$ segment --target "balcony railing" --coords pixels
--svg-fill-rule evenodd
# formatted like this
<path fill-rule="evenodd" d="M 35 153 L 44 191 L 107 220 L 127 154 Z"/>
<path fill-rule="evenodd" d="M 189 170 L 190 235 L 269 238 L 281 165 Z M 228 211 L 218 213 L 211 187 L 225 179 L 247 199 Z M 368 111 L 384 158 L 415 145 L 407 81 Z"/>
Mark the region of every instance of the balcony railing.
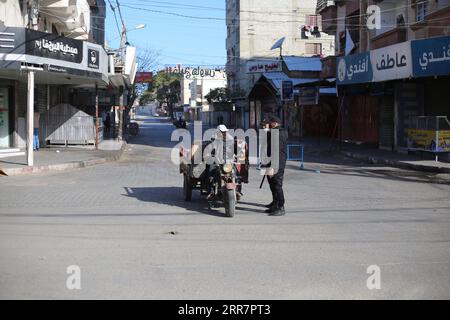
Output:
<path fill-rule="evenodd" d="M 318 0 L 317 3 L 316 9 L 316 13 L 318 13 L 318 14 L 325 9 L 330 6 L 336 5 L 334 0 Z"/>

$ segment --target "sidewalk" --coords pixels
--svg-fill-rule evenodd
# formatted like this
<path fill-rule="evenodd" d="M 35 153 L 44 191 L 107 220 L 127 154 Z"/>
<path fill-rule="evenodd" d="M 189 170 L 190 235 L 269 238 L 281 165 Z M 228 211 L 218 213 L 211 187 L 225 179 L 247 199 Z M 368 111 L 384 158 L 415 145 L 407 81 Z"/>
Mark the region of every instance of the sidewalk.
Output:
<path fill-rule="evenodd" d="M 34 173 L 39 173 L 53 171 L 59 171 L 71 169 L 80 168 L 96 165 L 118 160 L 121 156 L 127 143 L 113 140 L 106 140 L 99 144 L 99 150 L 95 150 L 92 146 L 87 147 L 81 146 L 53 146 L 46 148 L 41 148 L 40 151 L 34 153 L 34 167 L 28 167 L 26 163 L 26 156 L 19 156 L 0 159 L 0 175 L 5 175 L 10 176 Z"/>
<path fill-rule="evenodd" d="M 325 138 L 307 138 L 300 142 L 293 140 L 288 143 L 295 144 L 303 144 L 305 149 L 305 154 L 311 153 L 332 154 L 338 153 L 350 158 L 369 164 L 373 164 L 384 165 L 403 169 L 439 173 L 450 173 L 450 162 L 437 161 L 423 158 L 418 155 L 409 154 L 405 154 L 377 149 L 362 145 L 357 145 L 350 143 L 342 143 L 339 150 L 339 142 L 333 142 L 329 139 Z"/>

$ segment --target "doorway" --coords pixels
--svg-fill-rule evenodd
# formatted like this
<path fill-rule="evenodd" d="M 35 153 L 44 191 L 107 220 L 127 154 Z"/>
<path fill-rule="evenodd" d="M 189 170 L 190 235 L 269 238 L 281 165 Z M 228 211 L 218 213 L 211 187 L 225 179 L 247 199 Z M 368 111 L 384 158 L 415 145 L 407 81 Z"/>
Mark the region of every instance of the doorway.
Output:
<path fill-rule="evenodd" d="M 4 87 L 0 87 L 0 148 L 10 148 L 10 144 L 9 111 L 9 92 L 8 88 Z"/>

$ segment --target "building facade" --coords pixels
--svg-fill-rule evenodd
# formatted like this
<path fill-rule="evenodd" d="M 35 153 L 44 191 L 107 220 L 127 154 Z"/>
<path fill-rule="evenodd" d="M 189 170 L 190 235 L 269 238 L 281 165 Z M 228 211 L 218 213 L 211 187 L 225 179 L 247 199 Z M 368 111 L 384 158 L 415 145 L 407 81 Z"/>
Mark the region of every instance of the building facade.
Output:
<path fill-rule="evenodd" d="M 241 95 L 241 99 L 236 99 L 237 112 L 243 116 L 240 125 L 245 126 L 250 113 L 247 96 L 264 71 L 258 72 L 248 72 L 252 65 L 265 64 L 280 64 L 280 55 L 291 56 L 326 56 L 334 54 L 334 37 L 322 31 L 322 23 L 320 15 L 316 14 L 316 0 L 226 0 L 227 34 L 226 46 L 227 52 L 227 60 L 226 67 L 228 79 L 228 87 L 233 91 Z M 284 38 L 281 48 L 272 48 L 276 42 Z"/>
<path fill-rule="evenodd" d="M 344 140 L 372 143 L 383 149 L 402 151 L 410 150 L 411 146 L 410 130 L 416 126 L 419 117 L 450 117 L 450 93 L 445 88 L 450 87 L 450 0 L 364 0 L 362 1 L 318 1 L 317 13 L 326 18 L 328 25 L 323 28 L 336 36 L 336 67 L 334 75 L 328 71 L 329 76 L 336 77 L 339 93 L 340 121 L 338 137 Z M 367 17 L 375 13 L 367 10 L 374 5 L 379 8 L 379 26 L 369 27 Z"/>
<path fill-rule="evenodd" d="M 31 132 L 36 125 L 34 119 L 36 114 L 40 115 L 38 123 L 40 128 L 39 137 L 42 143 L 47 140 L 50 133 L 45 130 L 49 125 L 47 116 L 51 108 L 58 105 L 68 105 L 75 106 L 93 116 L 95 112 L 95 101 L 92 97 L 96 88 L 106 90 L 109 84 L 109 61 L 107 53 L 101 44 L 105 37 L 98 34 L 94 37 L 91 23 L 93 15 L 104 9 L 104 1 L 70 0 L 62 1 L 30 1 L 8 0 L 1 3 L 0 12 L 0 148 L 27 148 L 28 158 L 30 165 L 30 139 Z M 82 99 L 83 91 L 92 93 Z M 103 22 L 96 21 L 95 26 L 101 26 Z"/>
<path fill-rule="evenodd" d="M 240 88 L 247 92 L 254 84 L 254 77 L 246 72 L 247 62 L 254 60 L 277 60 L 280 55 L 279 49 L 271 50 L 272 46 L 281 38 L 285 38 L 282 47 L 282 54 L 288 56 L 313 56 L 322 55 L 326 56 L 334 53 L 334 38 L 322 32 L 321 23 L 321 17 L 315 14 L 317 0 L 277 0 L 273 1 L 267 0 L 256 1 L 252 0 L 227 0 L 227 38 L 226 42 L 227 54 L 227 70 L 229 87 L 235 89 Z"/>

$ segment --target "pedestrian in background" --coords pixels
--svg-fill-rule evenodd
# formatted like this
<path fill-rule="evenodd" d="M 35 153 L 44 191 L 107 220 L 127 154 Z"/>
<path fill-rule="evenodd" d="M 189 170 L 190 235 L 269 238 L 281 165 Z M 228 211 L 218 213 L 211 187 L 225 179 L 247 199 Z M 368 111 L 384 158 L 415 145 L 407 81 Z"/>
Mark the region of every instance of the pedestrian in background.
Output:
<path fill-rule="evenodd" d="M 33 143 L 33 150 L 35 151 L 39 151 L 40 147 L 39 142 L 39 127 L 40 117 L 40 113 L 35 111 L 34 114 L 34 118 Z"/>

